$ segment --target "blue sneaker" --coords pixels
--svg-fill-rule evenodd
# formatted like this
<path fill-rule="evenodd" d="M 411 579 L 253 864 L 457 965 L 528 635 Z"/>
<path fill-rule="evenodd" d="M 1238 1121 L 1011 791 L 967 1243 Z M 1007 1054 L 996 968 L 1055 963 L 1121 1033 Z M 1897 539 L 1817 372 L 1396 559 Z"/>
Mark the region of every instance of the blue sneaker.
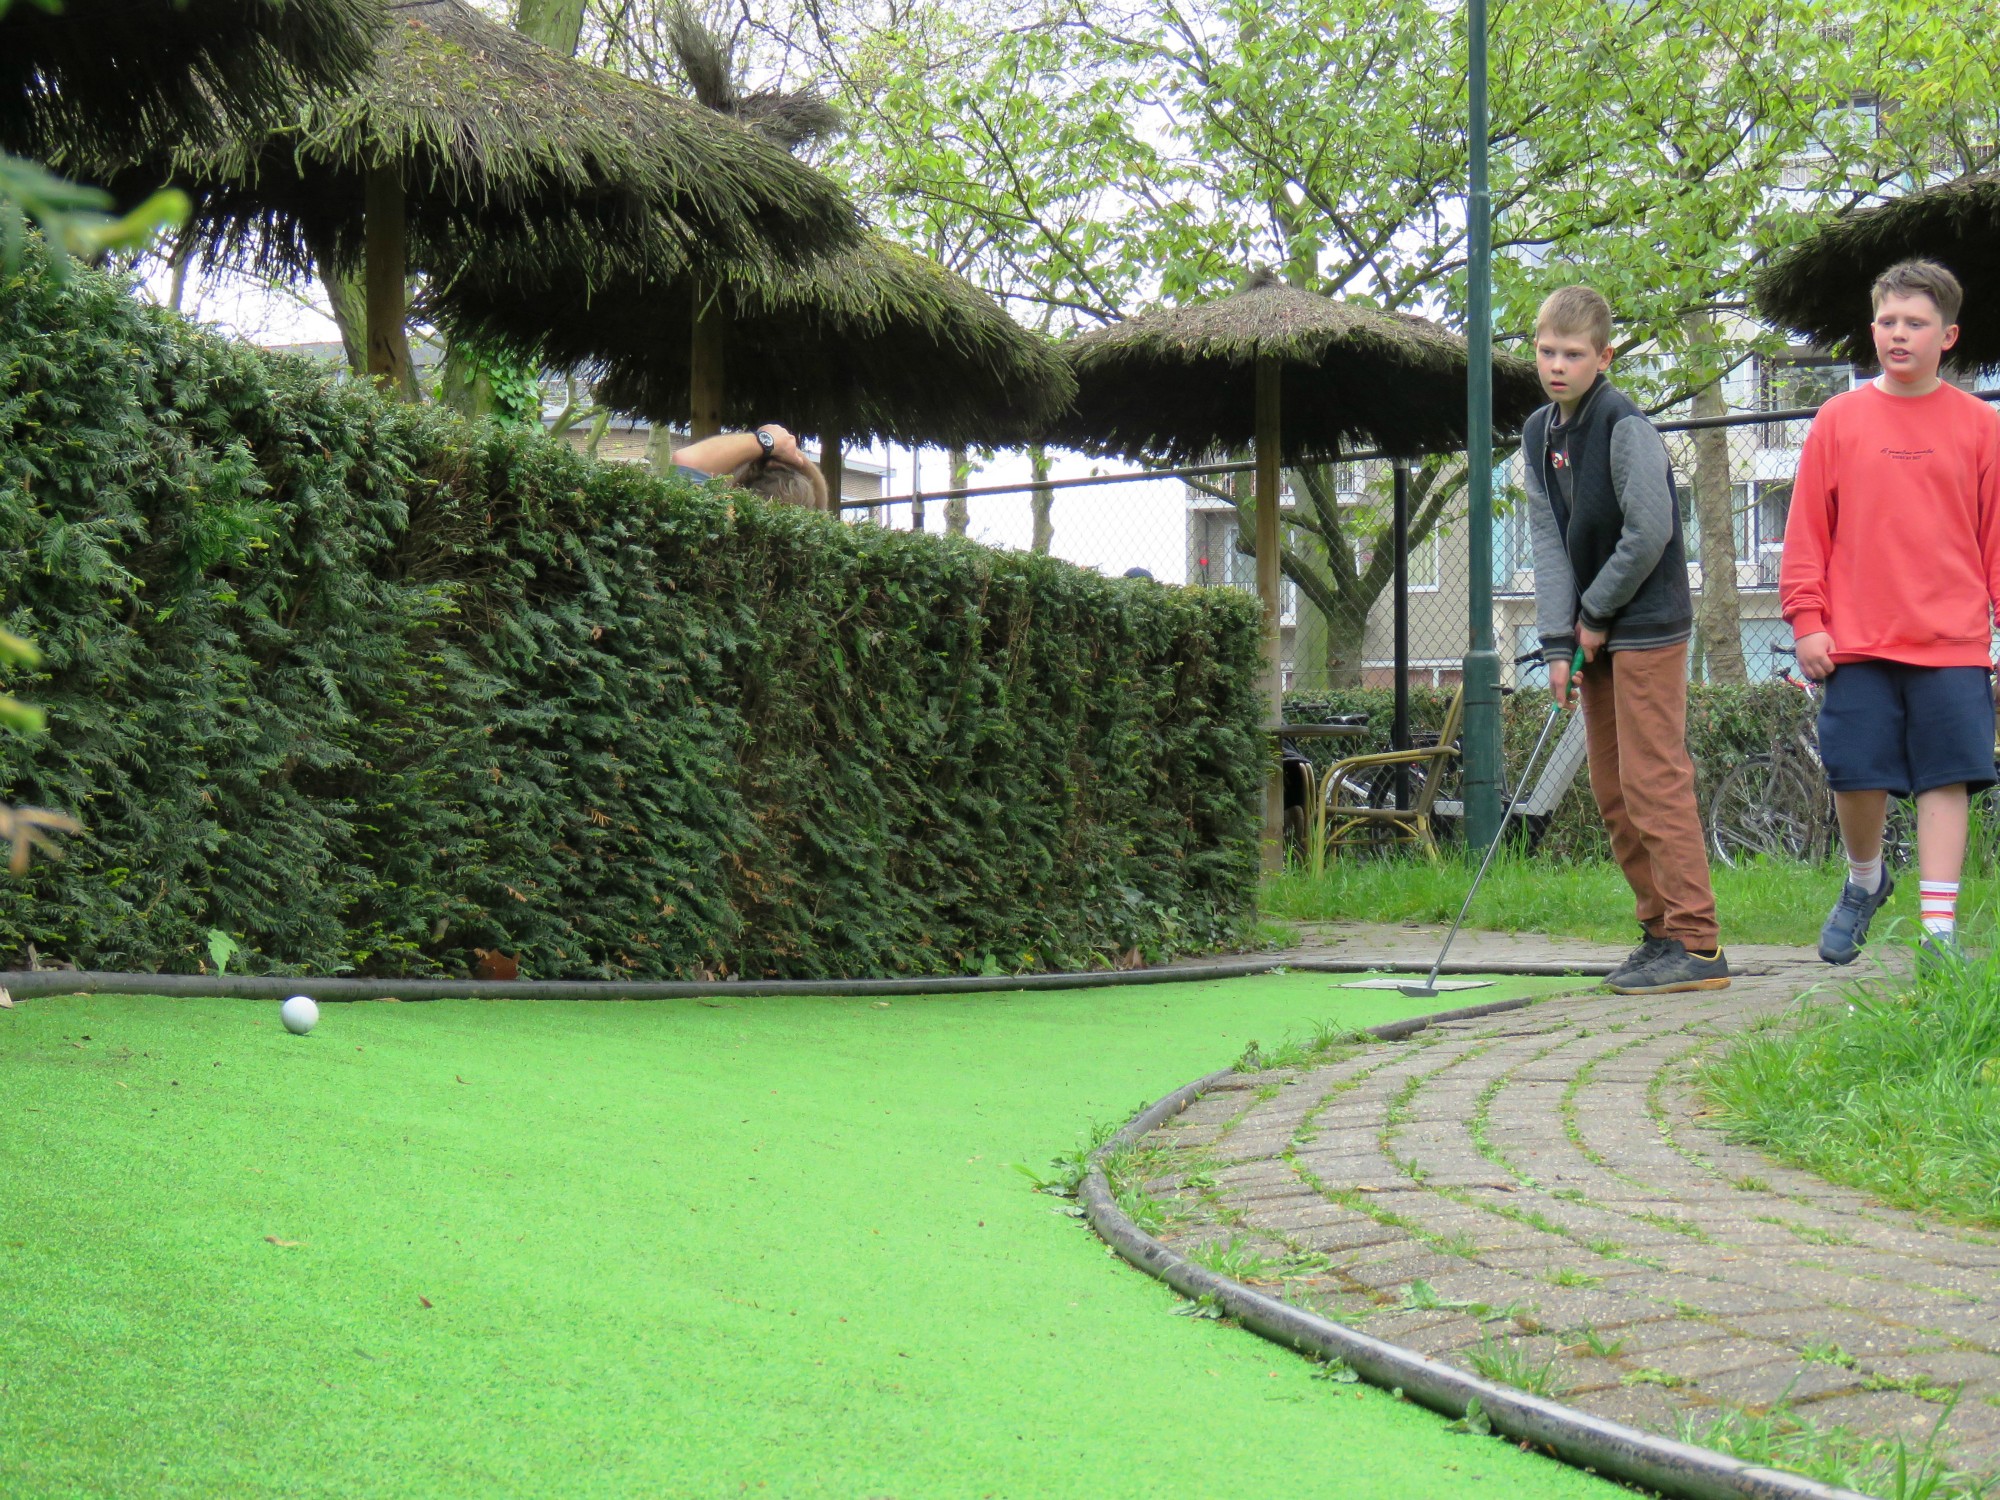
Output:
<path fill-rule="evenodd" d="M 1916 955 L 1916 971 L 1919 979 L 1936 979 L 1960 969 L 1965 964 L 1965 952 L 1959 945 L 1955 931 L 1935 932 L 1926 931 L 1918 944 Z"/>
<path fill-rule="evenodd" d="M 1888 900 L 1893 893 L 1894 883 L 1885 870 L 1881 886 L 1873 893 L 1866 892 L 1850 881 L 1845 883 L 1840 897 L 1823 927 L 1818 946 L 1819 957 L 1828 964 L 1842 965 L 1853 963 L 1865 943 L 1872 917 Z"/>

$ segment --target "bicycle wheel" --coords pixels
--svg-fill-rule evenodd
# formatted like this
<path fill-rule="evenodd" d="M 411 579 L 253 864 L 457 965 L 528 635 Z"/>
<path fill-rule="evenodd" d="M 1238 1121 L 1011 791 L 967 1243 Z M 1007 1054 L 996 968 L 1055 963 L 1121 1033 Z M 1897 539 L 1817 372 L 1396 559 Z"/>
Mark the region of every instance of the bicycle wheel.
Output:
<path fill-rule="evenodd" d="M 1882 856 L 1891 868 L 1900 869 L 1913 863 L 1916 855 L 1916 811 L 1914 800 L 1891 798 L 1888 805 L 1882 844 Z"/>
<path fill-rule="evenodd" d="M 1809 784 L 1790 763 L 1759 757 L 1744 761 L 1725 775 L 1711 799 L 1709 822 L 1714 853 L 1727 866 L 1738 867 L 1763 859 L 1816 860 L 1824 850 L 1826 823 L 1821 808 L 1826 794 Z"/>

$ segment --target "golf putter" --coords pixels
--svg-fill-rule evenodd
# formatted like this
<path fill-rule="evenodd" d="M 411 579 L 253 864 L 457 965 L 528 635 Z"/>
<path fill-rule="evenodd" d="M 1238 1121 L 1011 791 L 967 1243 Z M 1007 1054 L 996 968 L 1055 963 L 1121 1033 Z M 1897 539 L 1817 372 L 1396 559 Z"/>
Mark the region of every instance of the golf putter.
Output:
<path fill-rule="evenodd" d="M 1436 986 L 1439 973 L 1493 857 L 1501 843 L 1519 797 L 1509 797 L 1499 825 L 1488 847 L 1458 915 L 1424 983 L 1396 986 L 1403 995 L 1414 998 L 1434 998 L 1439 993 Z M 1553 725 L 1578 690 L 1578 681 L 1583 664 L 1583 651 L 1580 645 L 1572 658 L 1570 679 L 1562 702 L 1552 702 L 1547 717 L 1519 781 L 1519 787 L 1526 788 L 1533 785 L 1534 773 Z"/>

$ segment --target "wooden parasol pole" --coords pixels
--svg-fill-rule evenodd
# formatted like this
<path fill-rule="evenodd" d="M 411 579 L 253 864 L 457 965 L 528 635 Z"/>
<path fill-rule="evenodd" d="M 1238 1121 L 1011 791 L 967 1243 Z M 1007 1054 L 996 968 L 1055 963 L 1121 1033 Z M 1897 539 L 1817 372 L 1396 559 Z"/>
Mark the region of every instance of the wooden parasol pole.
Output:
<path fill-rule="evenodd" d="M 1283 721 L 1281 639 L 1281 550 L 1279 516 L 1281 367 L 1275 357 L 1259 355 L 1255 369 L 1255 541 L 1257 589 L 1264 615 L 1264 690 L 1268 724 L 1277 725 Z M 1271 737 L 1265 786 L 1261 863 L 1265 873 L 1277 873 L 1283 866 L 1283 784 L 1275 737 Z"/>
<path fill-rule="evenodd" d="M 694 292 L 692 341 L 690 355 L 690 440 L 697 441 L 721 433 L 728 331 L 728 319 L 723 308 L 719 289 L 698 280 Z"/>
<path fill-rule="evenodd" d="M 367 374 L 389 393 L 405 401 L 415 400 L 416 390 L 407 338 L 407 261 L 406 206 L 403 188 L 395 165 L 385 163 L 368 168 L 364 182 L 364 266 Z"/>

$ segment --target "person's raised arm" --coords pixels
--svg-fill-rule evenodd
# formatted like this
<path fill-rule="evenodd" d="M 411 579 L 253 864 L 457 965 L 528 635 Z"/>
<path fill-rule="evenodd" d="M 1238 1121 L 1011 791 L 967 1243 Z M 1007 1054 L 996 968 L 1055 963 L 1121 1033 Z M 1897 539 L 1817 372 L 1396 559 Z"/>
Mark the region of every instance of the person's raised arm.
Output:
<path fill-rule="evenodd" d="M 671 462 L 712 475 L 728 474 L 765 453 L 757 433 L 768 433 L 773 441 L 770 457 L 797 467 L 804 462 L 795 437 L 784 427 L 776 423 L 766 423 L 754 431 L 720 434 L 697 441 L 673 453 Z"/>

